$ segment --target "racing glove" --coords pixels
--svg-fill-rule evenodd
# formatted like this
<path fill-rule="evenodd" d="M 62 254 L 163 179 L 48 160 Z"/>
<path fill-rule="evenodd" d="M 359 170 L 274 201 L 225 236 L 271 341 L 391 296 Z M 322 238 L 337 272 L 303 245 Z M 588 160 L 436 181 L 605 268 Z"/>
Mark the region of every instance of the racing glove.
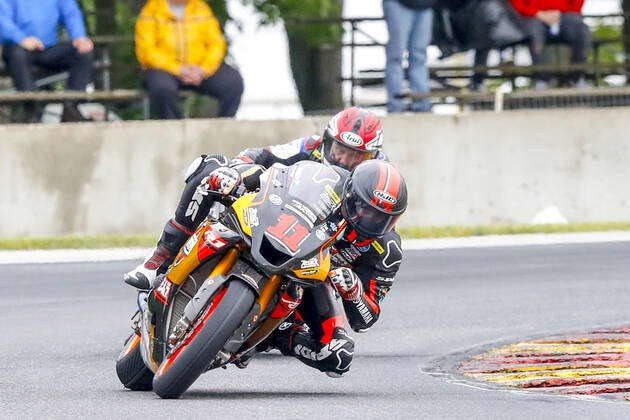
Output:
<path fill-rule="evenodd" d="M 331 271 L 329 274 L 329 278 L 336 289 L 344 300 L 355 301 L 362 295 L 363 291 L 362 283 L 356 273 L 355 274 L 351 268 L 342 267 Z"/>
<path fill-rule="evenodd" d="M 207 190 L 218 192 L 225 196 L 229 195 L 234 191 L 235 187 L 239 185 L 241 181 L 241 177 L 239 173 L 236 169 L 228 167 L 219 167 L 213 171 L 206 177 L 202 180 L 201 185 L 203 187 L 207 186 Z"/>

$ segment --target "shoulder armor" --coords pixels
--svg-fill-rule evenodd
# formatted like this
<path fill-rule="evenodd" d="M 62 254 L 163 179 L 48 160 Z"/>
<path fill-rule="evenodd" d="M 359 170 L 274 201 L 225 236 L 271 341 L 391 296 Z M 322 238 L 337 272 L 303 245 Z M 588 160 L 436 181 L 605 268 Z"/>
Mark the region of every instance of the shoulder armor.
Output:
<path fill-rule="evenodd" d="M 403 256 L 400 237 L 398 233 L 394 231 L 390 231 L 383 237 L 371 243 L 378 257 L 378 263 L 377 265 L 380 270 L 387 271 L 398 271 Z"/>

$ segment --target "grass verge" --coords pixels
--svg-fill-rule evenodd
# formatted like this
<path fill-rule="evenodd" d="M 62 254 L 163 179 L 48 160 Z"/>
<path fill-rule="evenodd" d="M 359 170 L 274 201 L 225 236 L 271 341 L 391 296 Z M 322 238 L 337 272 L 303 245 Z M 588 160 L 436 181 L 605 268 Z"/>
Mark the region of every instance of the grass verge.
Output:
<path fill-rule="evenodd" d="M 609 231 L 618 230 L 630 230 L 630 222 L 621 222 L 619 223 L 582 223 L 551 225 L 507 225 L 485 226 L 456 226 L 403 228 L 398 230 L 404 238 L 431 238 L 477 236 L 534 233 L 555 233 Z M 73 249 L 82 248 L 87 249 L 133 247 L 153 247 L 158 237 L 151 235 L 104 235 L 102 236 L 74 236 L 50 238 L 32 238 L 24 239 L 20 238 L 0 239 L 0 250 L 65 249 Z"/>
<path fill-rule="evenodd" d="M 612 222 L 608 223 L 582 223 L 560 224 L 528 225 L 499 225 L 477 226 L 458 226 L 404 228 L 400 229 L 401 236 L 405 238 L 425 238 L 458 237 L 496 235 L 539 233 L 564 233 L 577 232 L 618 231 L 630 230 L 630 222 Z"/>
<path fill-rule="evenodd" d="M 16 238 L 4 239 L 0 238 L 0 250 L 22 250 L 45 249 L 75 249 L 79 248 L 88 249 L 111 248 L 138 247 L 150 247 L 155 245 L 157 237 L 153 235 L 105 235 L 101 236 L 75 236 L 44 238 Z"/>

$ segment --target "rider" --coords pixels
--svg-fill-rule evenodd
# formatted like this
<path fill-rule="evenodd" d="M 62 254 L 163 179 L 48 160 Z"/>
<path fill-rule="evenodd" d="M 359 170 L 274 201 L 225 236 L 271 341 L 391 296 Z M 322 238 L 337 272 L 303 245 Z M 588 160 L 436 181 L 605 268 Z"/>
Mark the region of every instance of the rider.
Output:
<path fill-rule="evenodd" d="M 156 247 L 150 256 L 139 266 L 124 275 L 125 282 L 146 289 L 154 280 L 158 272 L 162 272 L 171 264 L 178 250 L 206 217 L 214 201 L 212 195 L 204 194 L 204 189 L 221 190 L 225 195 L 240 181 L 247 185 L 249 180 L 260 174 L 252 164 L 257 164 L 267 168 L 276 163 L 287 165 L 304 160 L 322 161 L 351 170 L 365 160 L 373 159 L 384 162 L 386 158 L 381 151 L 383 136 L 381 123 L 373 113 L 354 107 L 340 112 L 330 120 L 322 137 L 315 135 L 295 140 L 285 144 L 261 148 L 246 149 L 230 161 L 222 155 L 201 156 L 193 161 L 186 174 L 186 184 L 174 217 L 167 222 Z M 346 266 L 332 271 L 330 278 L 344 300 L 344 306 L 352 328 L 356 331 L 364 331 L 376 321 L 380 312 L 379 304 L 391 286 L 402 259 L 400 237 L 395 231 L 383 232 L 383 237 L 373 242 L 375 235 L 358 220 L 354 223 L 358 228 L 348 229 L 343 239 L 338 240 L 333 250 L 333 263 L 337 266 Z M 294 323 L 284 323 L 277 335 L 276 344 L 284 354 L 294 354 L 302 361 L 332 375 L 340 375 L 349 369 L 349 361 L 341 365 L 334 361 L 348 355 L 351 361 L 354 344 L 345 332 L 342 314 L 331 304 L 327 315 L 325 307 L 319 306 L 325 310 L 299 312 L 304 316 L 310 315 L 317 319 L 305 319 L 311 330 L 298 318 Z M 324 294 L 307 289 L 302 306 L 314 306 L 315 302 L 336 300 L 328 288 L 321 288 Z M 330 347 L 333 339 L 344 341 L 341 345 Z M 294 289 L 295 299 L 301 299 L 301 289 Z"/>
<path fill-rule="evenodd" d="M 353 107 L 339 112 L 328 123 L 323 136 L 314 135 L 294 140 L 288 143 L 261 148 L 250 148 L 241 152 L 230 161 L 223 155 L 202 155 L 192 162 L 185 174 L 185 186 L 173 218 L 167 221 L 156 247 L 143 263 L 124 275 L 124 281 L 137 286 L 151 284 L 158 274 L 170 266 L 180 248 L 206 217 L 215 200 L 213 196 L 206 194 L 197 186 L 210 182 L 216 186 L 237 184 L 241 179 L 246 185 L 249 179 L 256 179 L 260 172 L 253 164 L 268 168 L 276 162 L 289 166 L 299 161 L 308 160 L 321 161 L 350 170 L 363 160 L 372 159 L 387 159 L 381 151 L 383 139 L 382 126 L 380 121 L 373 113 Z"/>
<path fill-rule="evenodd" d="M 407 191 L 405 181 L 394 166 L 384 160 L 370 160 L 357 165 L 344 187 L 341 212 L 348 224 L 341 238 L 331 248 L 332 262 L 335 269 L 329 273 L 329 278 L 342 299 L 342 309 L 330 287 L 305 288 L 303 294 L 299 288 L 288 288 L 283 297 L 287 301 L 293 299 L 292 306 L 299 304 L 293 319 L 280 325 L 273 339 L 273 346 L 279 349 L 284 355 L 297 357 L 300 361 L 333 377 L 338 377 L 348 371 L 353 357 L 354 341 L 347 335 L 344 311 L 351 328 L 356 332 L 364 332 L 376 322 L 380 314 L 380 303 L 390 289 L 402 259 L 402 252 L 399 234 L 392 228 L 407 206 Z M 286 296 L 292 291 L 293 296 Z"/>

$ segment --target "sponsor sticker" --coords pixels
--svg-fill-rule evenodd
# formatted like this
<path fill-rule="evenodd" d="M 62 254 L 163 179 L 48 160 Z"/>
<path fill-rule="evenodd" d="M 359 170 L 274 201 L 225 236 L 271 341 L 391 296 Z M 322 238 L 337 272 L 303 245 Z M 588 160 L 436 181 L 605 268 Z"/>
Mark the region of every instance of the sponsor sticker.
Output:
<path fill-rule="evenodd" d="M 319 263 L 317 257 L 313 257 L 313 258 L 306 260 L 302 260 L 301 263 L 301 268 L 303 269 L 310 268 L 314 268 L 319 266 Z"/>
<path fill-rule="evenodd" d="M 248 208 L 248 213 L 249 217 L 250 225 L 255 227 L 259 226 L 259 219 L 257 213 L 257 208 Z"/>
<path fill-rule="evenodd" d="M 312 223 L 316 223 L 314 222 L 318 219 L 317 218 L 311 209 L 307 206 L 299 201 L 298 201 L 294 199 L 291 202 L 292 206 L 300 210 L 299 211 Z"/>
<path fill-rule="evenodd" d="M 332 199 L 336 204 L 339 204 L 341 201 L 340 197 L 338 195 L 330 185 L 326 185 L 325 188 L 326 191 Z"/>
<path fill-rule="evenodd" d="M 187 241 L 184 246 L 182 250 L 183 254 L 187 256 L 187 254 L 188 256 L 196 244 L 198 239 L 198 234 L 193 234 Z"/>
<path fill-rule="evenodd" d="M 352 246 L 348 248 L 343 248 L 339 250 L 340 252 L 346 259 L 347 260 L 351 262 L 356 260 L 356 259 L 360 257 L 360 255 L 359 251 Z"/>
<path fill-rule="evenodd" d="M 205 233 L 204 238 L 204 242 L 210 246 L 218 250 L 227 245 L 227 242 L 219 236 L 211 229 Z"/>
<path fill-rule="evenodd" d="M 282 297 L 281 302 L 284 303 L 289 310 L 293 310 L 299 305 L 300 301 L 289 300 L 285 298 L 283 298 Z"/>
<path fill-rule="evenodd" d="M 269 200 L 272 204 L 277 205 L 281 205 L 282 203 L 282 198 L 275 194 L 270 194 L 269 196 Z"/>
<path fill-rule="evenodd" d="M 377 190 L 373 191 L 374 196 L 381 201 L 392 204 L 394 204 L 398 201 L 393 196 L 385 191 L 381 190 Z"/>
<path fill-rule="evenodd" d="M 309 226 L 311 229 L 313 226 L 313 222 L 309 219 L 307 215 L 302 212 L 290 204 L 286 204 L 286 208 L 290 210 L 297 215 L 301 217 Z"/>
<path fill-rule="evenodd" d="M 323 227 L 321 227 L 317 229 L 315 233 L 317 238 L 322 241 L 326 240 L 327 236 L 326 229 Z"/>
<path fill-rule="evenodd" d="M 283 322 L 278 328 L 278 330 L 285 330 L 291 327 L 294 324 L 291 322 Z"/>
<path fill-rule="evenodd" d="M 363 145 L 363 140 L 358 134 L 351 132 L 342 132 L 340 135 L 341 140 L 348 145 L 357 147 Z"/>
<path fill-rule="evenodd" d="M 299 273 L 300 275 L 305 276 L 316 274 L 319 270 L 317 269 L 311 269 L 307 270 L 301 270 Z"/>
<path fill-rule="evenodd" d="M 382 254 L 385 252 L 383 247 L 376 241 L 375 241 L 371 243 L 373 244 L 372 245 L 376 251 L 380 254 Z"/>
<path fill-rule="evenodd" d="M 172 283 L 165 277 L 160 285 L 156 290 L 156 294 L 157 293 L 166 300 L 168 300 L 168 298 L 172 289 Z"/>
<path fill-rule="evenodd" d="M 321 193 L 320 196 L 321 200 L 319 202 L 320 206 L 325 209 L 326 209 L 327 213 L 329 213 L 333 211 L 337 208 L 338 205 L 330 195 L 326 193 Z"/>
<path fill-rule="evenodd" d="M 242 210 L 242 217 L 245 224 L 246 225 L 251 227 L 250 214 L 248 210 L 250 209 L 246 208 Z"/>
<path fill-rule="evenodd" d="M 365 253 L 369 251 L 370 247 L 370 245 L 368 244 L 364 246 L 356 246 L 356 247 L 360 252 Z"/>

